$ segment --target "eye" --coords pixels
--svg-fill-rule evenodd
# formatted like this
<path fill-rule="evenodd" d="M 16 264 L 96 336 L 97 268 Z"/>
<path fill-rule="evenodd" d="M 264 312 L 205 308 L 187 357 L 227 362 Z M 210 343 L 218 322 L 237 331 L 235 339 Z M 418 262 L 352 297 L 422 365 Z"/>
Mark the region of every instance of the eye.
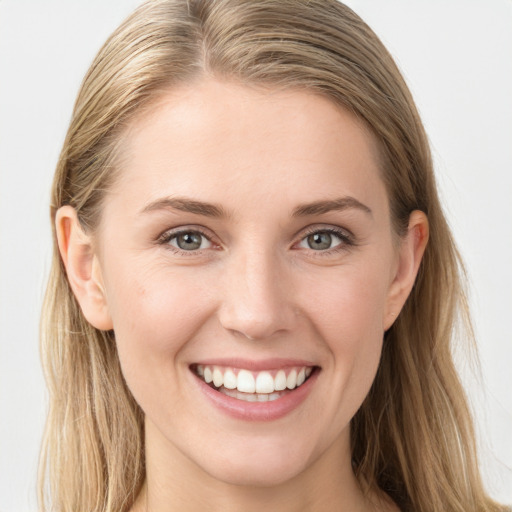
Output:
<path fill-rule="evenodd" d="M 326 251 L 337 248 L 340 246 L 352 245 L 350 237 L 345 233 L 343 231 L 331 228 L 331 229 L 316 230 L 311 232 L 301 240 L 298 246 L 301 248 L 310 249 L 316 251 Z"/>
<path fill-rule="evenodd" d="M 184 251 L 194 251 L 211 248 L 213 243 L 202 233 L 198 231 L 182 231 L 177 233 L 171 233 L 165 236 L 165 242 L 175 248 Z"/>

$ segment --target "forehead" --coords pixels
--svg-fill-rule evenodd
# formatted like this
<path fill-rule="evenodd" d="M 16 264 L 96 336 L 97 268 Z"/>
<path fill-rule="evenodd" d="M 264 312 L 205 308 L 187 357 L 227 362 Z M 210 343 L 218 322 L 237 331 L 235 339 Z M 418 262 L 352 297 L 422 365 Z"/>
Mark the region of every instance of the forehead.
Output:
<path fill-rule="evenodd" d="M 197 83 L 173 89 L 162 95 L 145 113 L 134 120 L 124 135 L 119 182 L 113 186 L 112 195 L 141 204 L 153 201 L 163 194 L 193 197 L 206 201 L 227 203 L 226 209 L 242 208 L 250 201 L 259 200 L 261 204 L 276 202 L 281 205 L 308 200 L 350 195 L 363 202 L 375 201 L 370 196 L 385 193 L 380 175 L 376 142 L 362 121 L 324 97 L 304 90 L 276 90 L 251 87 L 205 78 Z"/>

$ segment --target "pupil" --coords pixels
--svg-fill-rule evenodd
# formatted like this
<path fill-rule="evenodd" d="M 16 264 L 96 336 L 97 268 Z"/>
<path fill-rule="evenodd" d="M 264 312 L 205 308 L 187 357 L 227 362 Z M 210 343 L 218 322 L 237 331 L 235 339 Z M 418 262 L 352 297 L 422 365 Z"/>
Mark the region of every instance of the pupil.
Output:
<path fill-rule="evenodd" d="M 308 243 L 310 247 L 315 250 L 319 250 L 326 249 L 330 248 L 332 240 L 331 234 L 323 232 L 325 233 L 316 233 L 312 235 L 308 236 Z"/>
<path fill-rule="evenodd" d="M 181 249 L 188 250 L 195 250 L 200 248 L 201 244 L 201 235 L 194 233 L 187 233 L 177 236 L 177 244 Z"/>

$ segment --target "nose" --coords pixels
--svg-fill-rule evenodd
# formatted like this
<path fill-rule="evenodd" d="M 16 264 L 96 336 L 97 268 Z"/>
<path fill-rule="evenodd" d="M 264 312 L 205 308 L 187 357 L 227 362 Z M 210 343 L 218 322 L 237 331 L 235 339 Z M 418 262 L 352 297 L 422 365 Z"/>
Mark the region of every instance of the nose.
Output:
<path fill-rule="evenodd" d="M 251 340 L 261 340 L 270 338 L 277 334 L 292 330 L 297 314 L 293 302 L 293 283 L 284 266 L 274 254 L 260 251 L 256 253 L 233 256 L 223 274 L 221 290 L 221 304 L 219 310 L 219 318 L 223 327 L 231 332 Z"/>

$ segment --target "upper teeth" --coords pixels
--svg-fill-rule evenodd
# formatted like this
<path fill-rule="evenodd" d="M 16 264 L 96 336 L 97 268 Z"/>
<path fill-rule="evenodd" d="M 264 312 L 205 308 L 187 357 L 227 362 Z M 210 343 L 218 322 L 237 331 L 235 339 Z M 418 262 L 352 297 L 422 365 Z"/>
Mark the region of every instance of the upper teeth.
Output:
<path fill-rule="evenodd" d="M 288 389 L 293 389 L 303 384 L 306 379 L 312 373 L 313 367 L 301 367 L 282 369 L 275 372 L 268 371 L 254 372 L 245 369 L 223 368 L 217 366 L 197 365 L 196 369 L 196 373 L 203 378 L 206 383 L 212 383 L 215 387 L 219 388 L 223 386 L 228 389 L 232 390 L 236 389 L 241 392 L 248 393 L 271 393 Z"/>

